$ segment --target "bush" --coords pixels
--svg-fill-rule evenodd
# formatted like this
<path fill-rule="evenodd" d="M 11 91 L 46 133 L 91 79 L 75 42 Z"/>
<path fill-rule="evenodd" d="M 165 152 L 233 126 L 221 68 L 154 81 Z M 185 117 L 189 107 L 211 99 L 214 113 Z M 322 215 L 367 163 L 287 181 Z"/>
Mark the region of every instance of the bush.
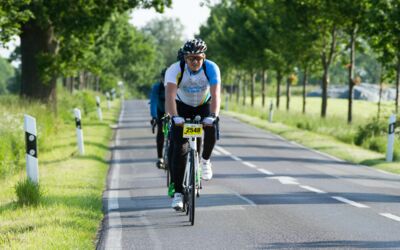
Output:
<path fill-rule="evenodd" d="M 384 121 L 373 118 L 372 120 L 363 126 L 359 126 L 354 139 L 354 143 L 357 145 L 363 145 L 365 141 L 373 137 L 379 137 L 385 135 L 387 131 L 387 125 Z"/>
<path fill-rule="evenodd" d="M 375 137 L 368 138 L 365 140 L 362 146 L 368 149 L 378 152 L 382 153 L 386 153 L 387 143 L 387 139 L 384 137 L 383 136 L 377 137 L 373 136 Z"/>
<path fill-rule="evenodd" d="M 27 205 L 31 205 L 35 206 L 39 204 L 42 197 L 41 185 L 35 183 L 29 179 L 28 178 L 22 181 L 21 181 L 16 184 L 15 189 L 17 197 L 17 203 L 22 206 Z"/>

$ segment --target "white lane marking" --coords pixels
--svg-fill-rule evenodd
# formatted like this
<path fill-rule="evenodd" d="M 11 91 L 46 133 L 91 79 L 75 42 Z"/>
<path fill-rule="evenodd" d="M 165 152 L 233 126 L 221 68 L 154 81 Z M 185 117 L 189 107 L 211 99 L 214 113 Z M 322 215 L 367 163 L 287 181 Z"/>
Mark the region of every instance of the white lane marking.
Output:
<path fill-rule="evenodd" d="M 380 213 L 380 215 L 396 221 L 400 222 L 400 217 L 389 213 Z"/>
<path fill-rule="evenodd" d="M 299 185 L 299 184 L 295 178 L 287 176 L 277 176 L 275 177 L 267 177 L 270 179 L 275 179 L 280 180 L 278 181 L 282 183 L 280 184 L 293 185 Z"/>
<path fill-rule="evenodd" d="M 105 244 L 105 249 L 122 249 L 122 229 L 121 227 L 122 223 L 121 218 L 119 212 L 108 212 L 108 225 Z M 110 185 L 109 189 L 119 189 L 120 170 L 120 166 L 117 162 L 112 168 L 111 178 Z M 119 195 L 119 191 L 111 192 L 108 198 L 108 211 L 115 210 L 119 209 L 119 203 L 118 199 Z M 122 118 L 123 113 L 124 115 L 124 105 L 122 108 L 118 123 L 118 125 L 121 124 Z M 116 131 L 115 145 L 119 145 L 119 131 Z M 118 149 L 115 153 L 115 158 L 119 159 L 120 155 Z M 112 215 L 112 218 L 109 217 Z"/>
<path fill-rule="evenodd" d="M 105 249 L 122 249 L 121 238 L 121 223 L 122 225 L 120 214 L 119 212 L 109 212 L 108 215 L 108 226 L 106 236 Z"/>
<path fill-rule="evenodd" d="M 219 146 L 215 146 L 216 149 L 217 147 L 217 151 L 218 150 L 222 153 L 226 155 L 231 155 L 231 153 Z"/>
<path fill-rule="evenodd" d="M 252 168 L 256 168 L 257 167 L 253 164 L 249 162 L 243 161 L 242 163 L 247 166 Z"/>
<path fill-rule="evenodd" d="M 213 150 L 213 154 L 214 154 L 218 156 L 222 155 L 220 152 L 215 149 Z"/>
<path fill-rule="evenodd" d="M 232 155 L 230 155 L 231 158 L 236 161 L 242 161 L 242 159 L 236 156 Z"/>
<path fill-rule="evenodd" d="M 241 205 L 223 205 L 221 206 L 200 207 L 196 207 L 196 211 L 230 211 L 241 210 L 245 210 L 245 206 Z"/>
<path fill-rule="evenodd" d="M 258 171 L 267 175 L 273 175 L 275 174 L 267 170 L 259 168 L 257 168 Z"/>
<path fill-rule="evenodd" d="M 326 192 L 310 186 L 304 185 L 300 185 L 301 188 L 308 190 L 312 192 L 319 193 L 324 194 L 322 193 L 326 193 Z"/>
<path fill-rule="evenodd" d="M 369 208 L 369 206 L 359 203 L 349 200 L 343 197 L 336 196 L 332 196 L 332 198 L 337 200 L 348 204 L 359 208 Z"/>

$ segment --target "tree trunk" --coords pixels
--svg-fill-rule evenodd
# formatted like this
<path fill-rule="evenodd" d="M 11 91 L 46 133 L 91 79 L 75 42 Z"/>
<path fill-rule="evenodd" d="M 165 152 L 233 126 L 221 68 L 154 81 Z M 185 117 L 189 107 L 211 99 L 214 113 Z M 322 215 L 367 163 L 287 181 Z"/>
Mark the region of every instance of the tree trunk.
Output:
<path fill-rule="evenodd" d="M 329 52 L 326 52 L 326 44 L 324 40 L 324 50 L 321 57 L 323 66 L 323 71 L 324 69 L 322 80 L 322 98 L 321 113 L 321 117 L 324 118 L 326 117 L 327 109 L 327 91 L 329 83 L 329 68 L 333 60 L 333 58 L 335 53 L 336 45 L 336 25 L 333 25 L 331 32 L 331 40 L 329 50 Z"/>
<path fill-rule="evenodd" d="M 72 94 L 74 90 L 75 80 L 74 82 L 74 77 L 70 76 L 69 78 L 70 84 L 69 89 L 70 87 L 70 93 Z"/>
<path fill-rule="evenodd" d="M 329 82 L 329 73 L 327 68 L 325 67 L 324 66 L 324 70 L 322 82 L 322 100 L 321 113 L 321 117 L 325 118 L 326 117 L 327 103 L 327 90 Z"/>
<path fill-rule="evenodd" d="M 254 107 L 255 95 L 255 84 L 256 78 L 256 74 L 252 69 L 251 78 L 251 90 L 250 88 L 251 96 L 251 106 Z"/>
<path fill-rule="evenodd" d="M 396 115 L 398 112 L 399 97 L 399 93 L 400 77 L 400 52 L 398 55 L 398 59 L 396 73 L 396 92 L 395 107 Z"/>
<path fill-rule="evenodd" d="M 352 121 L 353 91 L 355 83 L 354 81 L 355 61 L 355 42 L 357 29 L 357 25 L 356 24 L 352 30 L 350 37 L 350 64 L 348 70 L 348 82 L 349 86 L 348 105 L 348 117 L 347 121 L 350 125 Z"/>
<path fill-rule="evenodd" d="M 79 90 L 83 90 L 85 87 L 84 74 L 83 70 L 82 72 L 78 72 L 78 78 L 79 86 Z"/>
<path fill-rule="evenodd" d="M 266 106 L 265 105 L 266 87 L 265 89 L 266 85 L 266 79 L 268 76 L 265 69 L 263 69 L 262 72 L 262 84 L 261 88 L 262 102 L 262 107 Z"/>
<path fill-rule="evenodd" d="M 58 45 L 54 37 L 54 29 L 50 26 L 45 28 L 41 27 L 33 20 L 32 20 L 22 25 L 20 37 L 21 43 L 21 96 L 33 99 L 38 99 L 45 102 L 51 101 L 56 102 L 56 77 L 54 74 L 50 75 L 46 72 L 49 68 L 49 63 L 52 58 L 57 52 Z"/>
<path fill-rule="evenodd" d="M 288 76 L 286 83 L 286 110 L 289 111 L 290 109 L 290 105 L 291 89 L 291 81 Z"/>
<path fill-rule="evenodd" d="M 302 111 L 304 115 L 306 112 L 306 96 L 308 80 L 308 67 L 307 64 L 304 68 L 303 83 L 303 89 L 302 94 L 303 100 Z"/>
<path fill-rule="evenodd" d="M 243 96 L 242 105 L 245 106 L 246 104 L 246 97 L 247 93 L 245 92 L 247 92 L 246 75 L 244 75 L 243 82 L 242 87 L 243 85 Z"/>
<path fill-rule="evenodd" d="M 383 90 L 383 68 L 384 67 L 380 66 L 380 70 L 379 85 L 379 95 L 377 117 L 378 121 L 380 118 L 381 109 L 381 105 Z"/>
<path fill-rule="evenodd" d="M 281 72 L 279 69 L 277 72 L 277 85 L 276 100 L 276 108 L 279 109 L 280 99 L 280 88 L 282 77 Z"/>
<path fill-rule="evenodd" d="M 239 106 L 241 92 L 242 90 L 242 82 L 241 75 L 239 72 L 238 76 L 237 87 L 236 92 L 237 90 L 236 95 L 236 102 Z"/>

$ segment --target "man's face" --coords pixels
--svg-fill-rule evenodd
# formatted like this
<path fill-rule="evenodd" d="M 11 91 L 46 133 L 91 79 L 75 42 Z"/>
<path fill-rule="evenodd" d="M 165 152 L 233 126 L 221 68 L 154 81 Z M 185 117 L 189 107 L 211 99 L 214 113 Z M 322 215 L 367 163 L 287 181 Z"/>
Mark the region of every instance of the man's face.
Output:
<path fill-rule="evenodd" d="M 205 54 L 203 53 L 199 54 L 197 54 L 185 55 L 185 60 L 191 71 L 195 72 L 199 71 L 202 66 L 203 63 L 205 58 Z"/>

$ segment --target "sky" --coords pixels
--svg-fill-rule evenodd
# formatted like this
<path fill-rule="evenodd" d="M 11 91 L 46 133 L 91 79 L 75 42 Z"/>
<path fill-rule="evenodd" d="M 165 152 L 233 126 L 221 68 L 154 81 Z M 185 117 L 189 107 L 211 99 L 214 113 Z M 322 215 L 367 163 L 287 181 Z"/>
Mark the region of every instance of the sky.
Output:
<path fill-rule="evenodd" d="M 205 24 L 210 14 L 210 9 L 206 6 L 201 4 L 205 0 L 172 0 L 172 8 L 166 8 L 162 14 L 157 12 L 153 9 L 144 9 L 134 10 L 131 16 L 131 23 L 138 28 L 143 27 L 146 23 L 155 18 L 159 18 L 164 16 L 176 18 L 180 19 L 181 22 L 185 28 L 183 33 L 186 39 L 194 38 L 194 35 L 198 33 L 201 25 Z M 216 0 L 212 1 L 212 3 L 217 2 Z"/>

